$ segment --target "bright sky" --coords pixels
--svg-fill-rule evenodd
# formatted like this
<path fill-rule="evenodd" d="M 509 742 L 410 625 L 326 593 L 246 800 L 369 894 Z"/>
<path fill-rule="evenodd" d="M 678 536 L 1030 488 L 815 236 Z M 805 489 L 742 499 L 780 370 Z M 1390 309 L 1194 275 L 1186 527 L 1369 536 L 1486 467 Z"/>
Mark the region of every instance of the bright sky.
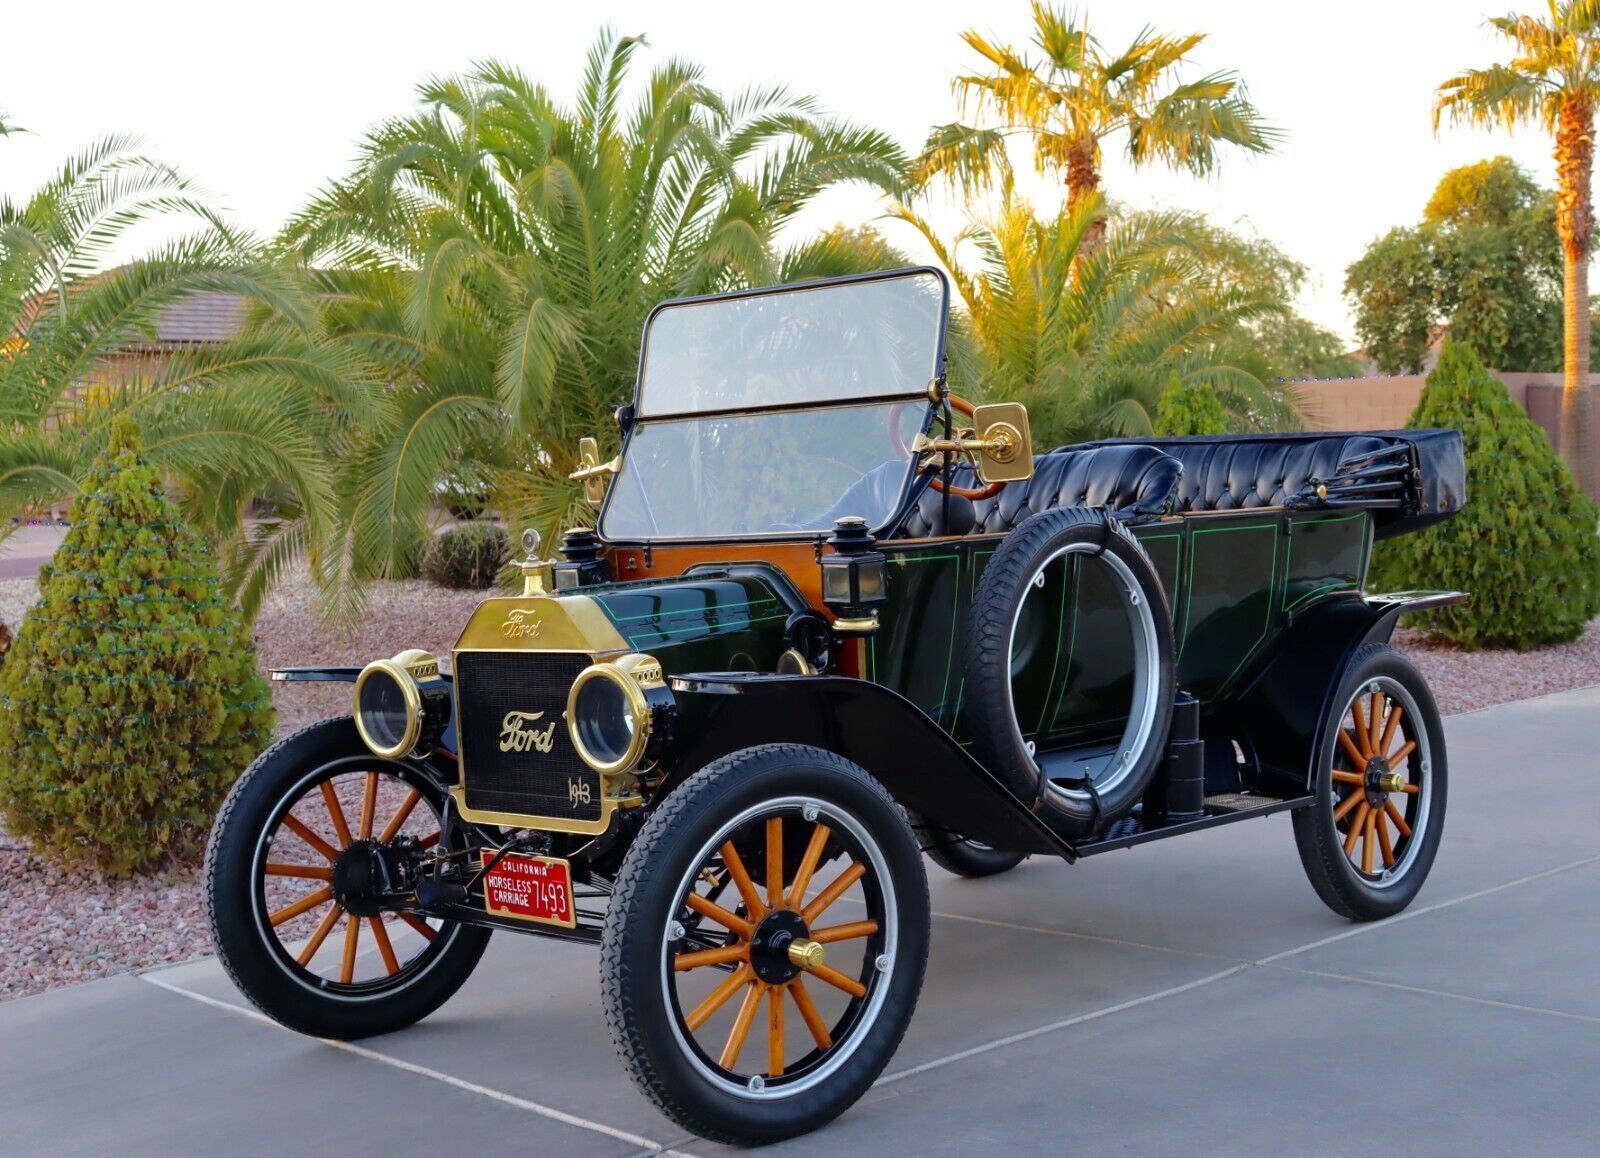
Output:
<path fill-rule="evenodd" d="M 801 4 L 607 0 L 555 5 L 487 0 L 357 2 L 284 0 L 248 4 L 77 2 L 10 6 L 0 72 L 0 108 L 32 134 L 0 140 L 0 192 L 23 197 L 76 149 L 109 132 L 134 132 L 150 152 L 190 173 L 247 227 L 270 233 L 325 180 L 346 170 L 362 133 L 379 118 L 408 110 L 417 81 L 493 55 L 519 67 L 563 97 L 573 92 L 587 47 L 602 24 L 648 36 L 644 64 L 676 55 L 699 62 L 719 89 L 783 82 L 821 98 L 829 110 L 881 127 L 915 151 L 931 124 L 956 119 L 950 78 L 974 62 L 958 33 L 969 27 L 1020 44 L 1030 25 L 1026 0 L 977 3 L 810 0 Z M 1301 308 L 1309 317 L 1349 335 L 1342 271 L 1375 235 L 1416 218 L 1444 170 L 1498 153 L 1511 154 L 1547 185 L 1554 181 L 1548 143 L 1540 135 L 1450 131 L 1435 139 L 1429 120 L 1433 87 L 1460 68 L 1487 64 L 1502 52 L 1484 25 L 1484 0 L 1350 0 L 1330 6 L 1267 0 L 1150 0 L 1137 4 L 1089 4 L 1097 36 L 1117 49 L 1146 22 L 1163 31 L 1210 33 L 1195 57 L 1195 71 L 1232 67 L 1243 75 L 1259 108 L 1289 135 L 1279 153 L 1263 158 L 1231 156 L 1210 181 L 1129 169 L 1115 153 L 1107 158 L 1105 187 L 1111 196 L 1139 206 L 1190 207 L 1256 229 L 1313 270 Z M 811 225 L 871 220 L 882 208 L 862 191 L 838 191 L 811 212 Z M 892 240 L 922 258 L 914 238 L 889 229 Z M 940 216 L 952 233 L 959 219 L 948 210 Z"/>

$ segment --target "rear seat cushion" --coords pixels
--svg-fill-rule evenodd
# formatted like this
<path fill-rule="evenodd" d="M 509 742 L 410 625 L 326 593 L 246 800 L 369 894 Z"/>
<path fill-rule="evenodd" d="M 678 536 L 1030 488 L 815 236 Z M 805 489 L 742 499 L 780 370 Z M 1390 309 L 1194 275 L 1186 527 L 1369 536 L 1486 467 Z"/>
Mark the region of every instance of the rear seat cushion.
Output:
<path fill-rule="evenodd" d="M 1136 515 L 1157 516 L 1164 513 L 1183 470 L 1178 460 L 1154 447 L 1137 443 L 1086 448 L 1065 447 L 1035 458 L 1035 471 L 1031 479 L 1009 483 L 992 499 L 973 501 L 950 497 L 948 525 L 944 520 L 945 496 L 929 487 L 920 494 L 895 535 L 898 539 L 1005 532 L 1037 513 L 1054 508 L 1100 507 Z M 969 465 L 962 465 L 953 472 L 954 485 L 971 489 L 982 486 Z"/>
<path fill-rule="evenodd" d="M 1155 445 L 1181 462 L 1184 469 L 1176 490 L 1175 511 L 1179 513 L 1234 510 L 1279 505 L 1300 492 L 1309 479 L 1331 477 L 1342 459 L 1390 446 L 1390 439 L 1361 434 L 1340 434 L 1323 437 L 1252 439 L 1248 437 L 1184 440 L 1156 440 Z"/>

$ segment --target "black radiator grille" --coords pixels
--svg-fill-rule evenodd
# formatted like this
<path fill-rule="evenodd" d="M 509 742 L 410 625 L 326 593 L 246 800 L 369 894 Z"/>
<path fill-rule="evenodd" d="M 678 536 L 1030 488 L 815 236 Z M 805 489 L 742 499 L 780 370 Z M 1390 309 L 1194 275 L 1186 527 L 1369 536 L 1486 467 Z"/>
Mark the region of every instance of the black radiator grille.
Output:
<path fill-rule="evenodd" d="M 577 675 L 590 663 L 588 655 L 530 651 L 526 652 L 462 652 L 455 657 L 455 679 L 458 733 L 467 807 L 474 810 L 588 821 L 598 820 L 601 814 L 600 780 L 573 748 L 564 716 L 568 692 Z M 539 742 L 516 738 L 532 732 Z M 502 745 L 509 737 L 512 746 L 503 751 Z M 539 750 L 548 741 L 549 752 Z"/>

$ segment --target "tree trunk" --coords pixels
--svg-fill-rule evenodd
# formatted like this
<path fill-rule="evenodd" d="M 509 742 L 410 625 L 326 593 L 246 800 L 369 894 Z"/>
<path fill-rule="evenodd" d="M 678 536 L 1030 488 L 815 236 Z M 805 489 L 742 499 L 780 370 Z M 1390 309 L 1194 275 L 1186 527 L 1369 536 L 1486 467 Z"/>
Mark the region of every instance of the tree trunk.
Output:
<path fill-rule="evenodd" d="M 1560 107 L 1556 138 L 1556 159 L 1558 171 L 1557 224 L 1564 255 L 1564 385 L 1558 449 L 1573 471 L 1581 489 L 1592 497 L 1600 497 L 1596 482 L 1589 377 L 1591 337 L 1588 268 L 1594 225 L 1591 191 L 1594 146 L 1593 135 L 1594 105 L 1585 98 L 1569 96 Z"/>
<path fill-rule="evenodd" d="M 1091 139 L 1073 144 L 1068 153 L 1066 182 L 1068 189 L 1067 205 L 1070 212 L 1076 212 L 1079 207 L 1098 192 L 1100 180 L 1096 144 Z M 1099 251 L 1103 244 L 1107 226 L 1104 210 L 1097 213 L 1085 232 L 1079 251 L 1080 256 L 1090 256 Z"/>

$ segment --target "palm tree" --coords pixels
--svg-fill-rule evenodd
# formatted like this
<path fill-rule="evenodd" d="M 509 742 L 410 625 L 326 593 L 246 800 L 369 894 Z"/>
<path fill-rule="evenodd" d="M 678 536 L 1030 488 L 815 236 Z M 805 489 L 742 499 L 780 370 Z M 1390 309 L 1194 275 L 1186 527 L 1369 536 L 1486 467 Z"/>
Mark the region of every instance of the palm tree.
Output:
<path fill-rule="evenodd" d="M 1215 170 L 1219 147 L 1227 143 L 1258 154 L 1270 151 L 1281 134 L 1263 121 L 1236 72 L 1218 71 L 1187 82 L 1176 79 L 1176 70 L 1206 37 L 1162 35 L 1147 27 L 1120 53 L 1111 57 L 1089 30 L 1088 19 L 1035 1 L 1033 44 L 1043 56 L 1036 60 L 1015 47 L 995 44 L 973 29 L 962 36 L 985 62 L 984 71 L 957 77 L 953 86 L 966 111 L 978 113 L 985 125 L 949 124 L 933 128 L 917 166 L 920 179 L 945 176 L 968 191 L 991 186 L 1010 172 L 1006 141 L 1015 134 L 1031 138 L 1037 171 L 1065 177 L 1069 211 L 1087 204 L 1101 188 L 1102 142 L 1120 133 L 1126 136 L 1126 156 L 1136 167 L 1158 162 L 1202 176 Z M 1094 218 L 1085 239 L 1085 252 L 1093 252 L 1105 232 L 1105 218 Z"/>
<path fill-rule="evenodd" d="M 108 440 L 113 417 L 128 413 L 144 430 L 146 457 L 175 484 L 184 514 L 220 549 L 229 590 L 252 615 L 262 594 L 292 560 L 311 552 L 328 533 L 334 505 L 324 435 L 336 413 L 358 422 L 367 396 L 349 363 L 316 342 L 314 305 L 295 277 L 265 266 L 247 239 L 233 232 L 196 198 L 182 174 L 132 151 L 132 141 L 113 137 L 84 150 L 23 204 L 0 200 L 0 460 L 0 538 L 29 507 L 52 504 L 73 493 Z M 151 353 L 147 350 L 162 314 L 194 293 L 212 291 L 242 296 L 266 319 L 260 329 L 232 344 Z M 195 232 L 107 272 L 102 267 L 132 226 L 156 218 L 190 222 Z M 267 492 L 278 495 L 286 517 L 268 524 L 245 523 L 252 499 Z"/>
<path fill-rule="evenodd" d="M 1292 404 L 1247 371 L 1212 360 L 1214 344 L 1255 320 L 1276 316 L 1284 308 L 1277 296 L 1262 286 L 1244 289 L 1218 282 L 1203 257 L 1189 247 L 1192 223 L 1181 215 L 1147 213 L 1115 221 L 1094 253 L 1082 251 L 1103 210 L 1098 195 L 1045 220 L 1007 186 L 997 215 L 971 224 L 951 242 L 941 239 L 924 219 L 902 206 L 895 215 L 917 228 L 949 271 L 965 315 L 957 329 L 951 379 L 954 390 L 1025 402 L 1039 446 L 1110 436 L 1149 436 L 1160 395 L 1173 377 L 1214 387 L 1236 428 L 1280 428 L 1296 424 Z"/>
<path fill-rule="evenodd" d="M 631 105 L 625 98 L 629 69 L 642 40 L 604 32 L 592 47 L 575 101 L 570 106 L 507 65 L 492 63 L 420 87 L 423 109 L 372 131 L 352 175 L 327 189 L 291 224 L 286 237 L 302 263 L 318 269 L 329 341 L 365 359 L 388 383 L 373 420 L 342 461 L 339 566 L 348 583 L 404 570 L 425 535 L 442 484 L 483 486 L 506 516 L 540 526 L 548 537 L 565 523 L 592 518 L 569 480 L 580 435 L 615 442 L 614 409 L 629 399 L 645 315 L 662 298 L 837 272 L 866 250 L 844 230 L 785 249 L 777 235 L 820 191 L 853 180 L 891 192 L 899 187 L 906 159 L 888 136 L 823 116 L 812 101 L 773 87 L 726 98 L 706 85 L 697 66 L 670 60 L 654 70 Z"/>
<path fill-rule="evenodd" d="M 1558 179 L 1556 223 L 1564 254 L 1564 388 L 1560 436 L 1561 450 L 1585 492 L 1597 496 L 1589 377 L 1590 355 L 1590 306 L 1587 275 L 1595 228 L 1591 192 L 1594 154 L 1594 117 L 1600 101 L 1600 0 L 1549 0 L 1548 20 L 1525 14 L 1493 18 L 1488 23 L 1512 42 L 1515 54 L 1510 62 L 1462 72 L 1438 86 L 1433 117 L 1436 132 L 1443 121 L 1509 129 L 1532 122 L 1554 137 Z"/>

